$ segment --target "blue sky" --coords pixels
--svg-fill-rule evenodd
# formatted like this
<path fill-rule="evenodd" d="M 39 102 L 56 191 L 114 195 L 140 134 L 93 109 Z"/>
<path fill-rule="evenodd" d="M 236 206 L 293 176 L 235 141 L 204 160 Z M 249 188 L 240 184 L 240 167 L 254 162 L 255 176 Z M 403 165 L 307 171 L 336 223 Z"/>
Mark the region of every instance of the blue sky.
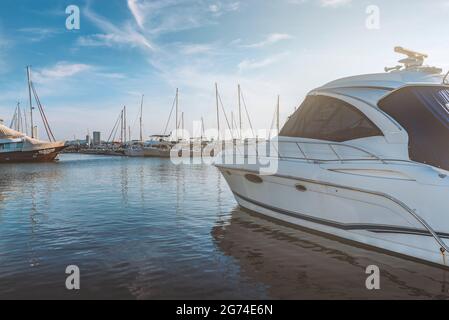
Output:
<path fill-rule="evenodd" d="M 218 82 L 225 107 L 228 112 L 237 108 L 237 84 L 241 83 L 255 127 L 266 128 L 271 124 L 277 94 L 281 94 L 282 114 L 280 119 L 285 119 L 301 101 L 309 90 L 335 78 L 362 73 L 381 72 L 385 66 L 394 66 L 400 57 L 393 52 L 393 47 L 399 45 L 428 53 L 430 57 L 427 63 L 448 69 L 449 44 L 446 40 L 448 32 L 449 0 L 415 0 L 406 2 L 398 0 L 244 0 L 147 0 L 78 0 L 63 1 L 49 0 L 1 0 L 0 5 L 0 117 L 9 122 L 17 100 L 27 103 L 25 65 L 32 65 L 34 80 L 57 138 L 68 139 L 83 137 L 87 131 L 101 130 L 104 137 L 111 129 L 121 107 L 127 105 L 132 125 L 135 121 L 141 94 L 145 94 L 145 134 L 159 133 L 164 128 L 176 88 L 180 88 L 180 105 L 185 114 L 186 128 L 203 115 L 207 127 L 215 127 L 214 82 Z M 69 5 L 79 5 L 81 16 L 81 30 L 67 30 L 65 8 Z M 380 10 L 380 28 L 373 30 L 366 27 L 368 5 L 377 5 Z"/>

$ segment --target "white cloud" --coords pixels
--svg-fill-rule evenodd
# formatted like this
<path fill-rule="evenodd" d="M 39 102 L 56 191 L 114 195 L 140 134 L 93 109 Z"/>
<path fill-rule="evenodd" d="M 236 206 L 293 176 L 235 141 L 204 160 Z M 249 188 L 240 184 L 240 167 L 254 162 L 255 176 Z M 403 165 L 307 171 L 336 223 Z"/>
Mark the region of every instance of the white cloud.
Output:
<path fill-rule="evenodd" d="M 215 16 L 220 16 L 225 13 L 230 12 L 238 11 L 239 10 L 241 5 L 240 2 L 233 2 L 229 3 L 215 2 L 217 3 L 210 4 L 208 8 L 211 13 Z"/>
<path fill-rule="evenodd" d="M 116 26 L 102 17 L 92 12 L 89 8 L 85 8 L 84 15 L 99 28 L 101 29 L 103 33 L 87 36 L 80 37 L 78 40 L 78 44 L 84 46 L 111 46 L 115 44 L 122 45 L 130 45 L 139 47 L 148 50 L 154 51 L 155 47 L 142 33 L 136 30 L 129 24 L 119 27 Z"/>
<path fill-rule="evenodd" d="M 50 67 L 42 69 L 39 69 L 33 72 L 33 77 L 36 82 L 47 82 L 51 80 L 57 80 L 73 76 L 80 73 L 87 71 L 93 70 L 93 67 L 90 65 L 78 63 L 59 62 L 54 65 Z"/>
<path fill-rule="evenodd" d="M 60 33 L 60 30 L 52 28 L 47 28 L 27 27 L 29 28 L 24 28 L 18 29 L 19 32 L 24 34 L 29 38 L 27 39 L 33 42 L 38 42 L 46 39 L 56 35 Z"/>
<path fill-rule="evenodd" d="M 181 51 L 182 53 L 187 55 L 200 54 L 209 53 L 213 51 L 214 47 L 213 45 L 209 44 L 187 44 L 181 46 Z"/>
<path fill-rule="evenodd" d="M 327 7 L 334 8 L 347 5 L 351 3 L 353 1 L 351 0 L 320 0 L 320 5 L 323 7 Z"/>
<path fill-rule="evenodd" d="M 279 61 L 283 58 L 289 53 L 285 52 L 280 54 L 279 54 L 263 59 L 259 60 L 251 59 L 246 59 L 239 63 L 238 67 L 240 71 L 263 68 L 271 65 Z"/>
<path fill-rule="evenodd" d="M 276 33 L 272 33 L 267 36 L 264 40 L 260 42 L 247 45 L 243 45 L 243 47 L 250 48 L 259 48 L 264 47 L 270 45 L 272 45 L 281 41 L 288 40 L 293 38 L 292 36 L 288 34 Z"/>
<path fill-rule="evenodd" d="M 141 29 L 142 27 L 143 29 L 146 17 L 146 16 L 142 9 L 140 2 L 137 0 L 127 0 L 128 6 L 136 22 Z"/>

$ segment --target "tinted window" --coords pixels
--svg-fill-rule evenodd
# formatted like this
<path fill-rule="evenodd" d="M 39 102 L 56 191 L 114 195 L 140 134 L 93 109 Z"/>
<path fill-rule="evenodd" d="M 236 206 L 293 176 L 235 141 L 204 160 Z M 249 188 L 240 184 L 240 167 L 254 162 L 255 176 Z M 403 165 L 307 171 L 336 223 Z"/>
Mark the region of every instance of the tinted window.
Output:
<path fill-rule="evenodd" d="M 394 92 L 379 102 L 379 107 L 395 119 L 401 126 L 407 130 L 409 137 L 409 154 L 411 160 L 432 165 L 449 170 L 449 89 L 446 87 L 406 87 Z"/>
<path fill-rule="evenodd" d="M 280 134 L 282 136 L 299 137 L 340 142 L 367 137 L 376 136 L 382 136 L 381 132 L 364 114 L 354 107 L 343 101 L 334 98 L 322 96 L 310 96 L 287 122 Z"/>

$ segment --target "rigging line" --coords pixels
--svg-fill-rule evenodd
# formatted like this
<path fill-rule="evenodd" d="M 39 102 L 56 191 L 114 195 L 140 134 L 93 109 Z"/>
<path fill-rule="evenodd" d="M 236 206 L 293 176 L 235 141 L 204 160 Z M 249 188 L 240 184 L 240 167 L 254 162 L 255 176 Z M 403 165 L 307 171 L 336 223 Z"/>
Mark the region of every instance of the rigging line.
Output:
<path fill-rule="evenodd" d="M 224 107 L 221 97 L 222 96 L 218 93 L 217 95 L 219 99 L 220 104 L 227 123 L 229 129 L 231 133 L 231 138 L 234 139 L 232 130 L 226 113 Z"/>
<path fill-rule="evenodd" d="M 48 131 L 51 136 L 51 138 L 49 137 L 50 142 L 52 137 L 54 143 L 56 140 L 50 126 L 46 115 L 43 107 L 41 103 L 33 82 L 31 82 L 31 83 L 35 97 L 36 100 L 39 106 L 41 114 L 48 130 Z"/>
<path fill-rule="evenodd" d="M 236 120 L 234 116 L 233 122 L 234 122 L 233 124 L 235 127 L 237 131 L 238 129 L 237 123 Z M 240 139 L 241 137 L 241 131 L 240 133 Z"/>
<path fill-rule="evenodd" d="M 243 91 L 241 91 L 241 96 L 242 100 L 245 110 L 248 120 L 251 130 L 253 134 L 253 138 L 257 138 L 256 137 L 252 124 L 249 113 L 247 107 L 245 99 L 243 93 Z"/>
<path fill-rule="evenodd" d="M 166 124 L 163 135 L 167 135 L 166 134 L 168 127 L 169 124 L 176 104 L 176 99 L 177 99 L 175 95 L 175 98 L 174 98 L 170 113 L 169 117 Z M 175 124 L 176 126 L 178 125 L 176 124 Z"/>
<path fill-rule="evenodd" d="M 120 112 L 119 116 L 113 129 L 113 134 L 112 138 L 111 143 L 114 143 L 115 140 L 118 132 L 119 126 L 121 125 L 121 121 L 122 113 Z"/>
<path fill-rule="evenodd" d="M 54 142 L 56 140 L 55 139 L 50 127 L 41 103 L 34 86 L 34 82 L 30 82 L 34 97 L 38 106 L 39 111 L 41 115 L 42 120 L 49 139 L 49 140 Z"/>
<path fill-rule="evenodd" d="M 130 134 L 130 135 L 132 134 L 137 122 L 138 121 L 140 112 L 138 112 L 136 117 L 131 127 Z M 131 138 L 130 139 L 131 141 Z"/>
<path fill-rule="evenodd" d="M 108 139 L 107 142 L 108 143 L 110 142 L 113 134 L 116 128 L 117 126 L 118 128 L 118 124 L 120 119 L 121 113 L 120 113 L 118 118 L 115 123 L 112 129 Z M 115 134 L 114 137 L 115 139 Z"/>
<path fill-rule="evenodd" d="M 274 126 L 276 119 L 276 115 L 277 113 L 276 110 L 273 116 L 270 128 L 268 140 L 272 139 L 271 138 L 271 133 Z"/>
<path fill-rule="evenodd" d="M 33 94 L 38 105 L 39 111 L 41 115 L 44 126 L 47 132 L 47 137 L 48 135 L 49 140 L 55 142 L 56 140 L 51 129 L 47 118 L 44 111 L 43 107 L 41 103 L 33 82 L 30 82 L 31 86 L 33 93 Z"/>
<path fill-rule="evenodd" d="M 15 122 L 16 114 L 17 110 L 17 106 L 16 108 L 13 115 L 10 126 L 9 127 L 14 129 L 13 126 Z"/>

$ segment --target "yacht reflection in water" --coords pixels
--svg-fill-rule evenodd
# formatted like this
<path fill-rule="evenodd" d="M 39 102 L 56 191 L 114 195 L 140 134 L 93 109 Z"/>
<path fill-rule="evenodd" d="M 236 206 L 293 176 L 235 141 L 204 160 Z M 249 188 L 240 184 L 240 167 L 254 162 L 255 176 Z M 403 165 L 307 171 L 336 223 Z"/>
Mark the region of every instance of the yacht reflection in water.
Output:
<path fill-rule="evenodd" d="M 234 258 L 241 269 L 241 276 L 265 285 L 269 297 L 276 299 L 397 299 L 422 299 L 449 298 L 449 273 L 444 269 L 366 249 L 328 237 L 304 231 L 298 227 L 273 222 L 255 213 L 236 208 L 232 213 L 229 223 L 225 224 L 220 223 L 212 229 L 212 236 L 219 249 L 226 255 Z M 366 269 L 370 264 L 380 267 L 380 290 L 367 290 L 365 283 L 367 278 Z"/>

